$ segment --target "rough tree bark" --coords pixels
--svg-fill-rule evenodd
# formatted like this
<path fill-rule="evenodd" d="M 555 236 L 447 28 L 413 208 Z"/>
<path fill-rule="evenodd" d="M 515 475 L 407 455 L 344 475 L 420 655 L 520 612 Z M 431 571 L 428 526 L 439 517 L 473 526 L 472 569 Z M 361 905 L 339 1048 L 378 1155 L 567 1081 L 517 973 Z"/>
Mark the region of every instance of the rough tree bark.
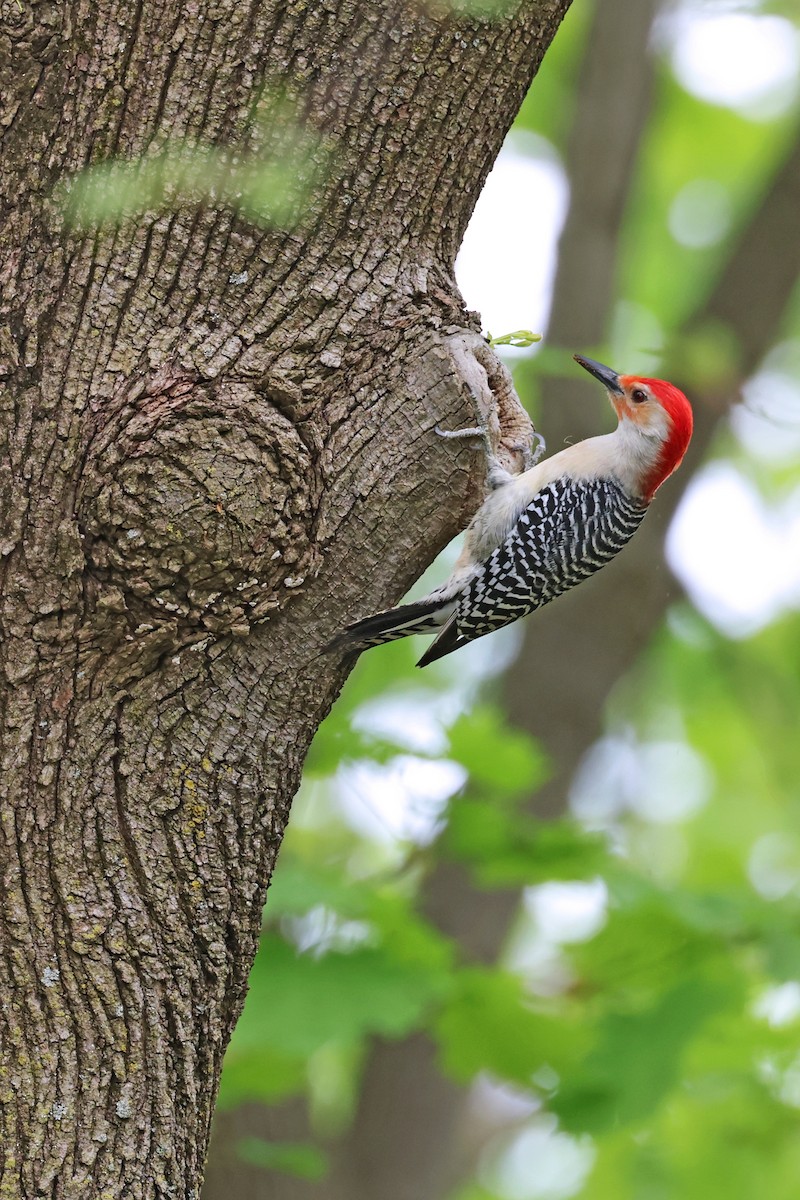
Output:
<path fill-rule="evenodd" d="M 524 0 L 498 22 L 453 15 L 448 4 L 353 0 L 122 4 L 120 0 L 2 6 L 0 106 L 4 187 L 0 217 L 0 589 L 0 864 L 2 868 L 0 1198 L 196 1196 L 222 1055 L 243 999 L 267 883 L 307 745 L 342 681 L 343 669 L 318 649 L 344 618 L 395 599 L 469 516 L 480 494 L 480 455 L 435 441 L 434 424 L 474 422 L 475 406 L 494 420 L 496 439 L 510 464 L 529 428 L 503 370 L 482 342 L 453 282 L 452 262 L 483 180 L 569 0 Z M 98 158 L 149 155 L 184 137 L 251 153 L 258 98 L 275 90 L 296 105 L 302 120 L 325 137 L 327 177 L 291 233 L 261 230 L 218 203 L 146 216 L 83 238 L 65 231 L 52 192 L 59 180 Z"/>

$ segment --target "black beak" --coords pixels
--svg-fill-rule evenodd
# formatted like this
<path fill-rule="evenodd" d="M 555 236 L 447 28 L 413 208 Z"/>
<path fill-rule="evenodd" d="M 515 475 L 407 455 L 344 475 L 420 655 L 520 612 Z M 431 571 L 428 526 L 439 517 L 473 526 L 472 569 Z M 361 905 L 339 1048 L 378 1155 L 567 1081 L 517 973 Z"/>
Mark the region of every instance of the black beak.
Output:
<path fill-rule="evenodd" d="M 605 386 L 610 392 L 620 395 L 624 394 L 619 374 L 608 367 L 581 355 L 574 354 L 574 360 Z"/>

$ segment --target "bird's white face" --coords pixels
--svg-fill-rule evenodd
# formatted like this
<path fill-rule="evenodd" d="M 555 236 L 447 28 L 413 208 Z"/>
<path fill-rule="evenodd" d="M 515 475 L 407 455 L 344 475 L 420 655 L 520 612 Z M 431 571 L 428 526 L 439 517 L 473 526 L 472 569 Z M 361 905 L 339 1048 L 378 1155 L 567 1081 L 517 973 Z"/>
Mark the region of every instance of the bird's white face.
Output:
<path fill-rule="evenodd" d="M 649 500 L 660 485 L 679 465 L 689 444 L 693 424 L 691 406 L 683 393 L 668 381 L 621 374 L 600 363 L 581 355 L 574 355 L 575 360 L 605 387 L 620 422 L 615 437 L 622 439 L 627 446 L 623 459 L 626 466 L 616 469 L 626 471 L 630 477 L 632 490 Z"/>
<path fill-rule="evenodd" d="M 635 376 L 620 376 L 618 386 L 620 390 L 609 387 L 607 393 L 620 421 L 629 421 L 641 432 L 650 437 L 654 437 L 663 442 L 670 437 L 672 421 L 659 399 L 654 393 L 649 382 Z"/>
<path fill-rule="evenodd" d="M 662 402 L 663 398 L 658 388 L 672 387 L 661 381 L 630 375 L 621 375 L 605 365 L 580 355 L 575 355 L 575 360 L 594 377 L 606 387 L 607 393 L 621 423 L 628 423 L 645 436 L 663 441 L 671 436 L 672 424 L 669 413 Z"/>

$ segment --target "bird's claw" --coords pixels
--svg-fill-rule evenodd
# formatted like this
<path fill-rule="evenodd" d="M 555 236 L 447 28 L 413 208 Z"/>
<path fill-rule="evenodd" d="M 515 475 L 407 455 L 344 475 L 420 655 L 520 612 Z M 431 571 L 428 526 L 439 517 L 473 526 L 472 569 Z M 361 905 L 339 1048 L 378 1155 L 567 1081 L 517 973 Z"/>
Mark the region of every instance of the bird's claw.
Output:
<path fill-rule="evenodd" d="M 513 448 L 521 450 L 523 459 L 523 471 L 527 471 L 537 464 L 546 450 L 546 444 L 545 439 L 542 434 L 534 430 L 532 433 L 530 441 L 526 441 L 519 446 Z"/>
<path fill-rule="evenodd" d="M 510 481 L 513 477 L 500 462 L 495 452 L 487 426 L 481 425 L 454 431 L 442 430 L 438 425 L 434 428 L 438 435 L 448 439 L 479 438 L 483 441 L 487 458 L 487 482 L 490 489 L 495 490 Z"/>
<path fill-rule="evenodd" d="M 523 460 L 523 470 L 528 470 L 539 461 L 546 450 L 546 443 L 542 434 L 533 430 L 530 441 L 526 440 L 510 443 L 509 448 L 520 453 Z M 436 424 L 435 431 L 438 436 L 447 439 L 456 439 L 479 438 L 483 441 L 490 460 L 497 460 L 490 438 L 488 426 L 481 425 L 455 430 L 445 430 Z"/>
<path fill-rule="evenodd" d="M 486 424 L 455 430 L 445 430 L 436 424 L 435 431 L 438 436 L 447 439 L 457 439 L 480 438 L 484 444 L 488 462 L 487 480 L 490 488 L 495 489 L 512 480 L 515 476 L 502 466 L 496 454 Z M 537 463 L 546 449 L 544 436 L 533 430 L 531 441 L 523 440 L 509 444 L 510 449 L 520 453 L 522 458 L 522 470 L 526 471 Z"/>

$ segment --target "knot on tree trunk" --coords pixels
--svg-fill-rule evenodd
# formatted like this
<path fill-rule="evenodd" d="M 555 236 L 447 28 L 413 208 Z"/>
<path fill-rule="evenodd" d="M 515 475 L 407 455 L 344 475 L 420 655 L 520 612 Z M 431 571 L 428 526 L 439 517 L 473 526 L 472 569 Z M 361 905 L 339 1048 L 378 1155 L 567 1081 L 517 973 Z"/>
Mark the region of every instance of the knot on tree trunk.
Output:
<path fill-rule="evenodd" d="M 166 622 L 182 634 L 194 631 L 248 633 L 251 624 L 281 605 L 290 591 L 300 586 L 314 564 L 309 530 L 316 505 L 315 475 L 309 452 L 291 423 L 264 396 L 236 381 L 210 388 L 185 375 L 160 373 L 144 384 L 140 381 L 105 418 L 89 444 L 79 493 L 78 516 L 97 613 L 112 614 L 128 628 L 131 620 L 148 631 Z"/>

